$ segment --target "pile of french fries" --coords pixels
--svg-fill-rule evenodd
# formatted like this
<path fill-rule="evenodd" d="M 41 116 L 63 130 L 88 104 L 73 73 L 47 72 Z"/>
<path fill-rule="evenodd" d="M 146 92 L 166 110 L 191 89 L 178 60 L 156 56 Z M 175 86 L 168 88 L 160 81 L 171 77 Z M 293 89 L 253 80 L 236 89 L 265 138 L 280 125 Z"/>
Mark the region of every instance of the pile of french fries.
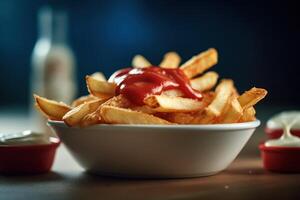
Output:
<path fill-rule="evenodd" d="M 152 95 L 145 97 L 143 106 L 136 106 L 123 96 L 115 94 L 116 83 L 108 82 L 103 73 L 99 72 L 86 76 L 86 82 L 89 93 L 89 95 L 78 98 L 70 105 L 34 95 L 37 107 L 48 119 L 53 120 L 64 121 L 68 126 L 72 127 L 76 126 L 83 127 L 99 124 L 203 124 L 212 124 L 235 123 L 251 121 L 255 120 L 255 112 L 254 105 L 266 96 L 267 90 L 254 87 L 240 95 L 237 91 L 232 80 L 228 79 L 221 80 L 217 86 L 218 74 L 212 71 L 203 73 L 218 62 L 218 54 L 216 50 L 212 48 L 193 57 L 180 66 L 181 58 L 176 52 L 170 52 L 166 54 L 159 66 L 163 68 L 180 68 L 189 79 L 192 88 L 203 93 L 203 98 L 201 101 L 183 97 L 182 91 L 174 89 L 166 91 L 159 95 Z M 147 59 L 140 55 L 136 55 L 132 61 L 133 68 L 144 68 L 153 66 Z"/>

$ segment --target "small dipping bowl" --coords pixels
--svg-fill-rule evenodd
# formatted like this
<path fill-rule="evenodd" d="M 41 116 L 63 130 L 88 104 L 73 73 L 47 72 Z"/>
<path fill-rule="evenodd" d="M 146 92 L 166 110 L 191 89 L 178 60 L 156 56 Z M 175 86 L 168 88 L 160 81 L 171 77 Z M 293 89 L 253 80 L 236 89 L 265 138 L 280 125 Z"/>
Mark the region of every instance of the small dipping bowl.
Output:
<path fill-rule="evenodd" d="M 265 169 L 273 172 L 290 173 L 299 173 L 300 171 L 300 147 L 290 147 L 270 146 L 272 147 L 265 146 L 265 143 L 260 143 L 259 148 L 261 152 L 261 156 L 263 161 L 263 165 Z"/>
<path fill-rule="evenodd" d="M 57 147 L 59 146 L 60 142 L 58 138 L 50 136 L 43 136 L 50 141 L 48 143 L 34 144 L 27 143 L 23 144 L 22 143 L 18 144 L 19 143 L 6 144 L 0 143 L 0 174 L 33 174 L 44 173 L 49 172 L 51 168 L 53 163 Z"/>

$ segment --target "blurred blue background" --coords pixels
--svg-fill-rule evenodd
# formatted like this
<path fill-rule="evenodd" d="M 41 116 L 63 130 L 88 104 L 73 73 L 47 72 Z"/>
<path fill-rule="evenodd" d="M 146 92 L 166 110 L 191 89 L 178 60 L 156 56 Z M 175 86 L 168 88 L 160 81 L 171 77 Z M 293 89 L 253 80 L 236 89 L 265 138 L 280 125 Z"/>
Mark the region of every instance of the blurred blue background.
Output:
<path fill-rule="evenodd" d="M 29 106 L 29 90 L 30 58 L 34 45 L 37 40 L 37 10 L 44 5 L 50 5 L 54 7 L 67 10 L 69 17 L 69 44 L 75 54 L 77 62 L 78 95 L 87 94 L 84 79 L 85 75 L 98 71 L 102 71 L 108 76 L 114 71 L 119 68 L 130 66 L 132 57 L 136 54 L 142 54 L 154 64 L 158 64 L 162 58 L 164 53 L 171 50 L 177 51 L 185 61 L 192 56 L 210 47 L 214 47 L 218 49 L 221 61 L 213 68 L 223 77 L 234 79 L 238 89 L 242 91 L 253 86 L 263 87 L 269 90 L 269 95 L 264 104 L 286 104 L 299 105 L 299 68 L 298 53 L 300 29 L 299 31 L 299 14 L 296 4 L 291 1 L 217 1 L 213 0 L 195 1 L 173 1 L 169 0 L 155 1 L 144 1 L 140 0 L 126 1 L 72 1 L 62 0 L 58 1 L 32 0 L 0 0 L 0 106 Z"/>

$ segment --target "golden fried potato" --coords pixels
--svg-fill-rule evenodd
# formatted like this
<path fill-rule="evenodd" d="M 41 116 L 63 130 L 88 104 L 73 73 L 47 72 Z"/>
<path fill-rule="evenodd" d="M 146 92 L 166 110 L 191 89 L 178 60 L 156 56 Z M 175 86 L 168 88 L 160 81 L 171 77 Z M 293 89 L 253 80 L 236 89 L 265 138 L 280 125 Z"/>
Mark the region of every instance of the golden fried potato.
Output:
<path fill-rule="evenodd" d="M 211 103 L 206 107 L 202 113 L 200 113 L 199 117 L 195 118 L 195 120 L 193 120 L 193 123 L 206 124 L 213 123 L 221 114 L 223 110 L 229 103 L 230 98 L 233 92 L 233 81 L 229 79 L 223 79 L 219 85 L 216 88 L 215 96 Z"/>
<path fill-rule="evenodd" d="M 62 119 L 65 114 L 66 113 L 71 110 L 71 107 L 62 102 L 58 102 L 53 100 L 50 100 L 46 98 L 38 96 L 39 95 L 34 94 L 35 104 L 37 108 L 41 111 L 41 113 L 45 115 L 48 119 L 62 121 Z"/>
<path fill-rule="evenodd" d="M 170 122 L 172 123 L 181 124 L 190 124 L 197 115 L 195 113 L 191 112 L 184 113 L 180 112 L 174 112 L 170 113 L 160 113 L 155 115 L 161 118 L 165 119 Z"/>
<path fill-rule="evenodd" d="M 103 105 L 118 107 L 123 108 L 127 108 L 133 106 L 131 102 L 126 98 L 122 95 L 117 95 L 119 96 L 116 96 L 106 101 Z"/>
<path fill-rule="evenodd" d="M 187 98 L 177 97 L 173 97 L 162 95 L 154 95 L 147 97 L 144 101 L 144 103 L 152 108 L 154 108 L 155 111 L 160 112 L 185 112 L 198 111 L 204 108 L 205 104 L 201 101 L 196 100 Z"/>
<path fill-rule="evenodd" d="M 181 61 L 181 57 L 175 52 L 169 52 L 165 54 L 164 57 L 163 61 L 159 64 L 160 67 L 165 68 L 177 68 L 179 65 Z"/>
<path fill-rule="evenodd" d="M 85 102 L 82 104 L 74 108 L 68 112 L 63 116 L 63 120 L 67 125 L 72 127 L 75 126 L 79 125 L 82 119 L 87 115 L 94 112 L 98 109 L 100 105 L 104 103 L 107 100 L 103 100 L 97 99 L 98 100 L 88 101 L 90 102 Z"/>
<path fill-rule="evenodd" d="M 183 94 L 180 90 L 176 89 L 173 89 L 169 90 L 163 91 L 161 95 L 172 97 L 182 97 L 183 95 Z"/>
<path fill-rule="evenodd" d="M 130 109 L 116 107 L 103 105 L 100 110 L 101 116 L 103 120 L 107 123 L 120 124 L 169 124 L 171 123 L 163 119 L 156 117 L 152 115 L 137 111 L 134 111 Z"/>
<path fill-rule="evenodd" d="M 148 114 L 157 114 L 157 111 L 149 106 L 145 105 L 141 106 L 131 106 L 130 109 L 133 109 L 131 110 L 142 112 Z"/>
<path fill-rule="evenodd" d="M 201 76 L 193 79 L 191 80 L 190 81 L 192 88 L 199 91 L 206 91 L 211 89 L 216 85 L 218 78 L 218 74 L 216 72 L 210 71 L 212 72 L 208 72 Z"/>
<path fill-rule="evenodd" d="M 245 122 L 252 121 L 256 120 L 255 113 L 256 115 L 256 111 L 255 111 L 254 107 L 248 107 L 250 108 L 246 108 L 243 112 L 243 114 L 240 119 L 239 122 Z"/>
<path fill-rule="evenodd" d="M 94 73 L 90 76 L 100 81 L 107 81 L 107 80 L 105 76 L 102 72 L 96 72 Z"/>
<path fill-rule="evenodd" d="M 103 81 L 99 81 L 99 80 L 94 78 L 91 76 L 86 76 L 86 82 L 88 90 L 89 91 L 91 95 L 98 97 L 102 99 L 114 97 L 115 93 L 116 84 L 114 83 Z"/>
<path fill-rule="evenodd" d="M 255 110 L 253 107 L 256 103 L 265 97 L 267 93 L 266 90 L 258 88 L 253 88 L 248 91 L 244 92 L 241 96 L 238 96 L 235 92 L 229 105 L 218 121 L 220 123 L 234 123 L 240 121 L 244 122 L 247 121 L 252 121 L 256 119 L 255 116 Z"/>
<path fill-rule="evenodd" d="M 199 110 L 201 111 L 184 112 L 180 112 L 162 113 L 155 113 L 155 115 L 173 123 L 180 124 L 199 124 L 203 119 L 201 114 L 203 110 Z M 213 100 L 215 95 L 214 92 L 204 92 L 203 95 L 202 103 L 204 104 L 204 108 L 208 106 L 212 101 Z"/>
<path fill-rule="evenodd" d="M 93 125 L 102 123 L 101 117 L 100 114 L 100 105 L 95 111 L 84 116 L 79 123 L 80 128 L 81 127 L 85 127 Z"/>
<path fill-rule="evenodd" d="M 235 95 L 232 95 L 230 102 L 227 106 L 222 113 L 222 114 L 219 118 L 217 122 L 220 123 L 233 123 L 238 122 L 241 117 L 243 114 L 243 110 L 240 104 Z"/>
<path fill-rule="evenodd" d="M 135 68 L 144 68 L 152 66 L 152 65 L 146 58 L 141 55 L 138 55 L 134 56 L 134 57 L 132 61 L 132 66 Z"/>
<path fill-rule="evenodd" d="M 238 100 L 241 105 L 243 109 L 246 109 L 253 106 L 267 95 L 267 91 L 265 89 L 253 87 L 249 90 L 243 93 L 242 95 L 238 97 Z"/>
<path fill-rule="evenodd" d="M 94 100 L 98 99 L 97 97 L 90 95 L 85 95 L 87 96 L 82 96 L 74 100 L 71 105 L 72 107 L 76 107 L 81 104 L 85 102 L 93 101 Z"/>
<path fill-rule="evenodd" d="M 188 78 L 191 78 L 196 76 L 202 73 L 206 70 L 213 66 L 213 65 L 217 64 L 218 60 L 218 54 L 216 50 L 217 49 L 211 48 L 206 51 L 199 54 L 193 57 L 182 65 L 180 68 L 181 68 Z"/>

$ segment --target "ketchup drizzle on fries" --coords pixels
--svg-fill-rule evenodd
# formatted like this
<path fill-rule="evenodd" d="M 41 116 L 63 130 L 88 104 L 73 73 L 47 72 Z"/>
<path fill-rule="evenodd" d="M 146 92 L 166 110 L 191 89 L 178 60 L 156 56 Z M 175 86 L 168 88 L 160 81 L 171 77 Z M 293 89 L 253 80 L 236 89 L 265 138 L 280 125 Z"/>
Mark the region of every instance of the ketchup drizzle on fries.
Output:
<path fill-rule="evenodd" d="M 113 74 L 108 80 L 117 84 L 115 92 L 117 95 L 120 94 L 124 95 L 127 98 L 133 103 L 137 105 L 144 105 L 144 99 L 151 95 L 160 95 L 164 91 L 175 89 L 179 89 L 183 93 L 183 97 L 199 100 L 202 100 L 202 95 L 199 91 L 195 90 L 191 87 L 190 82 L 188 78 L 181 69 L 173 69 L 161 68 L 153 66 L 152 67 L 142 68 L 126 68 L 118 71 Z"/>

